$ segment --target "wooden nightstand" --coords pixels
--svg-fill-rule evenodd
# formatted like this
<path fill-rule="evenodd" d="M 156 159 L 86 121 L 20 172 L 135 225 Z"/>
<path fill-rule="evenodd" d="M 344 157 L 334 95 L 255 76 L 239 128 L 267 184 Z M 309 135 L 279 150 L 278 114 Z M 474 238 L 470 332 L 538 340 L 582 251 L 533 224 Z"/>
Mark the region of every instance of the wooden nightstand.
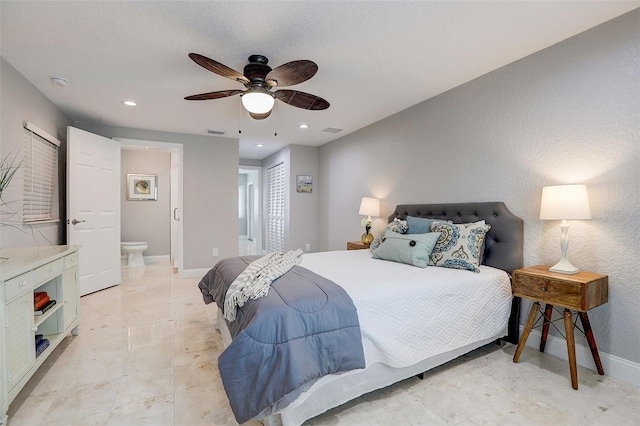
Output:
<path fill-rule="evenodd" d="M 370 245 L 366 244 L 364 244 L 360 241 L 350 241 L 348 242 L 347 243 L 347 250 L 354 250 L 369 249 Z"/>
<path fill-rule="evenodd" d="M 517 362 L 523 350 L 530 333 L 536 322 L 538 311 L 543 319 L 540 352 L 544 351 L 554 306 L 564 308 L 563 315 L 572 387 L 578 389 L 574 333 L 574 324 L 571 310 L 576 311 L 581 321 L 597 370 L 600 375 L 604 373 L 593 334 L 588 317 L 587 311 L 608 302 L 608 279 L 606 275 L 588 272 L 580 272 L 572 275 L 549 272 L 549 266 L 540 266 L 518 269 L 513 272 L 513 291 L 515 296 L 523 297 L 534 301 L 522 335 L 512 361 Z M 546 303 L 544 312 L 540 311 L 540 302 Z"/>

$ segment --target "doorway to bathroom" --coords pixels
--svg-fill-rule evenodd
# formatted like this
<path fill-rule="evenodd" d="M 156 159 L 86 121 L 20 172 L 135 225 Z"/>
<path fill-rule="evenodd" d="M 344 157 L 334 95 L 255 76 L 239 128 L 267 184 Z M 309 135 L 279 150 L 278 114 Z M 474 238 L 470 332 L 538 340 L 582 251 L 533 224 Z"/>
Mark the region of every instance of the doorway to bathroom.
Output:
<path fill-rule="evenodd" d="M 144 257 L 146 263 L 170 262 L 179 275 L 183 271 L 182 250 L 183 245 L 182 212 L 182 168 L 183 148 L 182 144 L 128 139 L 113 138 L 121 142 L 122 154 L 121 219 L 123 240 L 146 242 L 148 247 Z M 129 185 L 127 174 L 149 175 L 156 179 L 158 195 L 155 200 L 136 200 L 128 198 Z"/>
<path fill-rule="evenodd" d="M 261 192 L 261 174 L 262 168 L 257 166 L 242 166 L 239 168 L 238 191 L 238 221 L 239 255 L 254 255 L 263 253 L 262 246 L 262 228 L 261 219 L 262 215 Z"/>

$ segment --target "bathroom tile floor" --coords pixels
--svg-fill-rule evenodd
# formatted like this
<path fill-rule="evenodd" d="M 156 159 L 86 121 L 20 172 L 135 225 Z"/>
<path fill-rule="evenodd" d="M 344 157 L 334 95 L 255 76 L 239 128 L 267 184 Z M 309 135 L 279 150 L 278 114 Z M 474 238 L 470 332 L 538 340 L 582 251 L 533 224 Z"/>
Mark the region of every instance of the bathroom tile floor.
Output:
<path fill-rule="evenodd" d="M 153 264 L 140 268 L 123 269 L 123 284 L 81 298 L 82 316 L 79 336 L 67 338 L 44 364 L 11 405 L 9 411 L 9 426 L 29 425 L 235 425 L 217 370 L 217 356 L 223 348 L 219 333 L 214 328 L 216 310 L 203 304 L 197 286 L 199 279 L 178 279 L 168 264 Z M 308 421 L 309 425 L 602 425 L 640 425 L 640 388 L 579 367 L 579 391 L 570 387 L 566 361 L 526 348 L 518 365 L 511 362 L 515 346 L 488 345 L 428 373 L 424 380 L 414 378 L 366 395 Z M 256 426 L 259 422 L 251 421 L 247 425 Z"/>

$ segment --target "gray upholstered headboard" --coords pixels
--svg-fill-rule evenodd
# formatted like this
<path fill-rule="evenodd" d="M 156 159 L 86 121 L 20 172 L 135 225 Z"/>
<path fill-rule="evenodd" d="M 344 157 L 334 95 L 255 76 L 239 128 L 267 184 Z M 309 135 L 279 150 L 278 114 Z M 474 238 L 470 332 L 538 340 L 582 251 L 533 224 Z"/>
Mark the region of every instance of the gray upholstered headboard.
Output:
<path fill-rule="evenodd" d="M 395 218 L 406 220 L 406 216 L 436 218 L 451 220 L 455 223 L 468 223 L 483 220 L 492 227 L 486 235 L 485 249 L 483 264 L 504 270 L 510 274 L 514 270 L 523 267 L 523 220 L 512 214 L 507 208 L 503 202 L 481 202 L 477 203 L 423 204 L 398 205 L 393 213 L 389 218 L 389 223 Z M 518 327 L 520 304 L 519 298 L 514 298 L 509 323 L 507 341 L 518 344 L 519 329 Z"/>
<path fill-rule="evenodd" d="M 406 216 L 436 218 L 451 220 L 455 223 L 468 223 L 483 220 L 492 227 L 486 235 L 485 249 L 483 264 L 504 270 L 509 273 L 523 266 L 523 220 L 512 214 L 507 208 L 503 202 L 480 202 L 478 203 L 425 204 L 398 205 L 393 213 L 389 218 L 389 223 L 395 218 L 406 220 Z"/>

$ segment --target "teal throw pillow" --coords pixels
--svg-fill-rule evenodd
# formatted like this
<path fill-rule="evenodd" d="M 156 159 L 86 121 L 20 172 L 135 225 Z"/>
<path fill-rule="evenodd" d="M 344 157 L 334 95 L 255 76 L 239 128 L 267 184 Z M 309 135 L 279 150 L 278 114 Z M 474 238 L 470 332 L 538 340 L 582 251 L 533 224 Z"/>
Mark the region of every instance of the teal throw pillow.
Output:
<path fill-rule="evenodd" d="M 426 218 L 407 216 L 407 220 L 408 229 L 405 234 L 423 234 L 431 232 L 431 224 L 441 222 L 449 223 L 451 222 L 442 219 L 430 218 Z"/>
<path fill-rule="evenodd" d="M 431 253 L 440 236 L 440 232 L 435 232 L 420 234 L 401 234 L 393 232 L 386 232 L 385 236 L 378 247 L 373 252 L 373 258 L 398 262 L 412 265 L 423 268 L 428 265 Z"/>

